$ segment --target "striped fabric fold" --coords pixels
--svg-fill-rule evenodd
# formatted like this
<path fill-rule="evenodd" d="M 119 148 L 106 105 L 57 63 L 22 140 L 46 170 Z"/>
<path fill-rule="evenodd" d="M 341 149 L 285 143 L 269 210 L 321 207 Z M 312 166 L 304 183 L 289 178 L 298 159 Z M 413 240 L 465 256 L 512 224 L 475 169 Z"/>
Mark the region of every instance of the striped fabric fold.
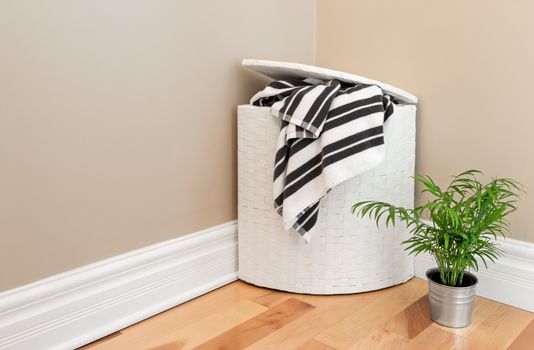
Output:
<path fill-rule="evenodd" d="M 275 157 L 273 180 L 274 207 L 282 217 L 285 230 L 293 228 L 309 243 L 318 220 L 320 200 L 336 185 L 348 179 L 375 167 L 384 159 L 385 152 L 383 127 L 388 117 L 393 114 L 395 101 L 376 85 L 349 84 L 334 80 L 326 82 L 309 78 L 303 80 L 293 79 L 273 81 L 251 99 L 252 105 L 271 107 L 271 114 L 281 120 L 281 127 Z"/>

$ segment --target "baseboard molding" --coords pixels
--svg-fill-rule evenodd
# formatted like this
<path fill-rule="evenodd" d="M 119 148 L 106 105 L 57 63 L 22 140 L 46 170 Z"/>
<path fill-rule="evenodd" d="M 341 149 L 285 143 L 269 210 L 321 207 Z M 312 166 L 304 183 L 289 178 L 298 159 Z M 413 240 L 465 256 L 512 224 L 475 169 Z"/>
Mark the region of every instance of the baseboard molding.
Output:
<path fill-rule="evenodd" d="M 0 293 L 0 349 L 70 349 L 83 345 L 205 293 L 237 279 L 237 222 L 230 222 L 203 231 L 140 249 L 61 274 L 15 289 Z"/>
<path fill-rule="evenodd" d="M 477 287 L 477 295 L 506 304 L 533 312 L 534 312 L 534 266 L 534 244 L 526 242 L 510 239 L 498 239 L 498 243 L 505 254 L 494 264 L 488 264 L 488 270 L 482 265 L 478 272 L 475 273 L 479 280 L 479 284 Z M 421 254 L 415 257 L 415 276 L 421 278 L 426 279 L 425 272 L 430 268 L 436 266 L 433 258 L 428 254 Z"/>

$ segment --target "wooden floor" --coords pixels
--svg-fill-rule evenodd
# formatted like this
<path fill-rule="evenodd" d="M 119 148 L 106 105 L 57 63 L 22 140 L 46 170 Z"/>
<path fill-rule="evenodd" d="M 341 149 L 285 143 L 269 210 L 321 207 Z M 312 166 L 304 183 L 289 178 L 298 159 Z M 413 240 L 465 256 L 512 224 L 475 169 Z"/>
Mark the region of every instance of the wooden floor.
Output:
<path fill-rule="evenodd" d="M 475 302 L 472 325 L 463 329 L 447 329 L 429 321 L 426 282 L 419 279 L 413 279 L 403 285 L 368 293 L 338 296 L 317 296 L 292 294 L 260 288 L 241 282 L 235 282 L 83 347 L 92 350 L 117 349 L 149 349 L 153 350 L 196 349 L 292 349 L 305 350 L 358 349 L 523 349 L 534 349 L 534 314 L 478 297 Z"/>

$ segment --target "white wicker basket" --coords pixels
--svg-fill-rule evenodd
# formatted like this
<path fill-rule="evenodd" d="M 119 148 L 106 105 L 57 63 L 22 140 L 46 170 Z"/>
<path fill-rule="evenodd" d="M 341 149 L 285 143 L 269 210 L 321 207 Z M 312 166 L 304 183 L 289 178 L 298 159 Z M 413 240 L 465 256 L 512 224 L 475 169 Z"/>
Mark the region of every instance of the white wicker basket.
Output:
<path fill-rule="evenodd" d="M 320 294 L 336 294 L 362 292 L 383 288 L 405 282 L 413 276 L 413 259 L 404 252 L 400 243 L 407 238 L 406 229 L 399 226 L 388 229 L 378 229 L 372 221 L 357 219 L 349 210 L 356 201 L 370 199 L 386 201 L 407 207 L 413 207 L 414 195 L 413 179 L 415 160 L 415 121 L 416 107 L 412 105 L 398 105 L 385 127 L 386 159 L 381 165 L 334 188 L 321 202 L 317 229 L 308 245 L 295 231 L 286 232 L 283 228 L 281 218 L 273 208 L 272 182 L 274 157 L 279 129 L 279 121 L 271 116 L 268 108 L 245 105 L 238 107 L 238 217 L 239 277 L 243 280 L 259 286 L 299 293 Z"/>

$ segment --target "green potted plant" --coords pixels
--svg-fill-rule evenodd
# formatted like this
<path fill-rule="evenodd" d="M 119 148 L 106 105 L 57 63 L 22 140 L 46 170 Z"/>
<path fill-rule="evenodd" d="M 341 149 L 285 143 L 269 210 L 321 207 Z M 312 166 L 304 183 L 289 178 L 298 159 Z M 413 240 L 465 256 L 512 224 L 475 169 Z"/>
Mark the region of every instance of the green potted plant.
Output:
<path fill-rule="evenodd" d="M 495 262 L 502 253 L 495 241 L 498 235 L 503 236 L 510 229 L 506 217 L 517 209 L 516 202 L 520 193 L 524 192 L 523 187 L 519 182 L 508 178 L 494 178 L 486 184 L 481 183 L 476 176 L 482 173 L 476 170 L 470 170 L 453 177 L 452 182 L 444 190 L 428 176 L 414 176 L 415 181 L 422 185 L 422 193 L 428 193 L 431 198 L 424 204 L 413 209 L 394 206 L 388 203 L 377 201 L 364 201 L 354 204 L 351 211 L 362 218 L 367 217 L 376 221 L 377 226 L 384 222 L 386 227 L 400 223 L 404 223 L 412 236 L 403 243 L 410 254 L 429 253 L 434 257 L 438 267 L 426 271 L 429 287 L 430 315 L 432 320 L 444 326 L 458 328 L 470 325 L 477 278 L 469 270 L 478 271 L 480 261 L 487 267 L 487 261 Z"/>

